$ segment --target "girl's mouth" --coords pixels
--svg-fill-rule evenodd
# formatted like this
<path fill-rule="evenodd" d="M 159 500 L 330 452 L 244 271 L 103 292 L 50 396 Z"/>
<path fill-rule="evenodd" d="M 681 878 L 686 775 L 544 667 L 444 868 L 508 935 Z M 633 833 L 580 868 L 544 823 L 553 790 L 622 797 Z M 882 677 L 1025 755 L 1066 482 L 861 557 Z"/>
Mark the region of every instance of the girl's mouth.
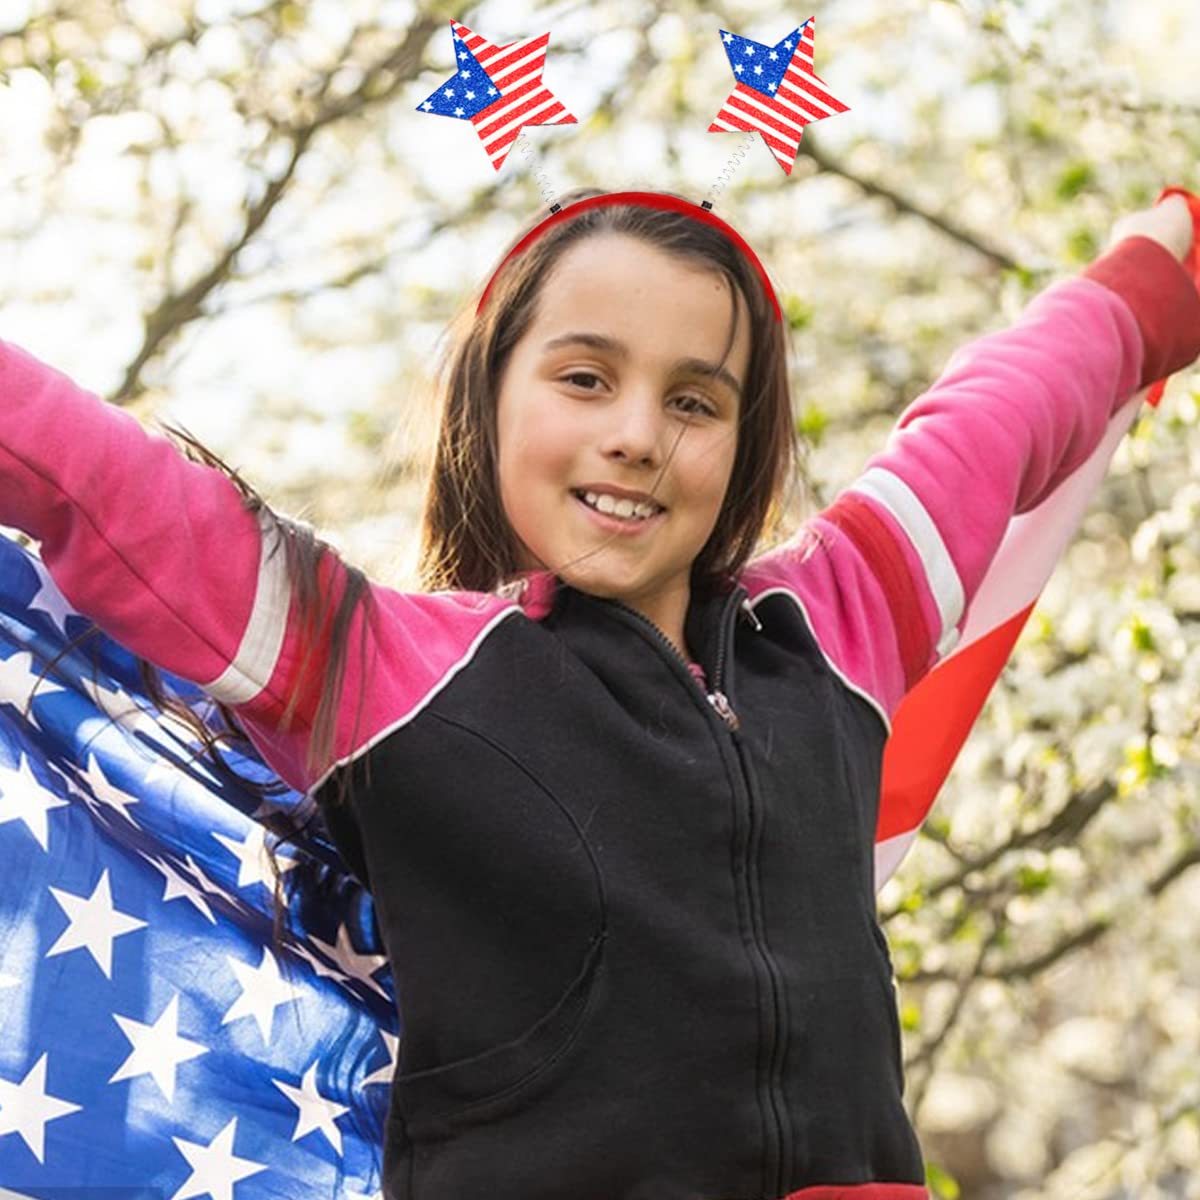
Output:
<path fill-rule="evenodd" d="M 635 503 L 625 498 L 619 499 L 604 493 L 588 492 L 571 488 L 571 493 L 590 518 L 606 530 L 622 533 L 637 533 L 657 525 L 667 512 L 662 506 L 641 502 Z"/>

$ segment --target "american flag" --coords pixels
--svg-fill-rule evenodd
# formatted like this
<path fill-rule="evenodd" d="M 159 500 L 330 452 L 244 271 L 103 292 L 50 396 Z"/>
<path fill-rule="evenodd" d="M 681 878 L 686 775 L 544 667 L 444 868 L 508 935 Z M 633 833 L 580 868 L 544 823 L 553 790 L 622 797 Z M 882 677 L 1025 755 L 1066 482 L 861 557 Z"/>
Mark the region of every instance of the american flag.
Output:
<path fill-rule="evenodd" d="M 576 119 L 541 82 L 550 33 L 497 47 L 456 20 L 451 22 L 458 71 L 418 106 L 418 111 L 471 121 L 495 169 L 499 170 L 523 126 L 577 123 Z"/>
<path fill-rule="evenodd" d="M 975 595 L 958 645 L 901 701 L 884 754 L 880 806 L 876 832 L 875 879 L 877 890 L 892 875 L 915 839 L 1039 597 L 1098 490 L 1122 438 L 1143 408 L 1142 401 L 1157 407 L 1168 381 L 1160 378 L 1110 418 L 1103 438 L 1088 458 L 1037 507 L 1014 518 Z M 1178 186 L 1162 189 L 1155 203 L 1177 193 L 1187 199 L 1196 237 L 1182 264 L 1200 290 L 1200 197 Z"/>
<path fill-rule="evenodd" d="M 791 174 L 805 125 L 850 109 L 832 94 L 813 68 L 815 17 L 810 17 L 807 22 L 771 46 L 723 30 L 719 31 L 737 83 L 707 130 L 760 132 L 785 173 Z"/>
<path fill-rule="evenodd" d="M 158 1200 L 330 1197 L 351 1200 L 379 1195 L 383 1120 L 399 1035 L 391 978 L 377 936 L 369 897 L 343 867 L 306 799 L 288 790 L 264 803 L 195 760 L 195 737 L 149 706 L 130 653 L 98 632 L 62 658 L 40 683 L 43 666 L 91 623 L 69 607 L 35 554 L 0 535 L 0 1155 L 0 1196 Z M 291 906 L 292 932 L 278 949 L 272 942 L 272 877 L 262 857 L 266 816 L 301 831 L 286 847 L 285 877 L 305 878 Z M 258 758 L 222 747 L 233 769 L 257 782 L 278 779 Z M 165 674 L 167 685 L 211 725 L 212 707 L 195 686 Z"/>

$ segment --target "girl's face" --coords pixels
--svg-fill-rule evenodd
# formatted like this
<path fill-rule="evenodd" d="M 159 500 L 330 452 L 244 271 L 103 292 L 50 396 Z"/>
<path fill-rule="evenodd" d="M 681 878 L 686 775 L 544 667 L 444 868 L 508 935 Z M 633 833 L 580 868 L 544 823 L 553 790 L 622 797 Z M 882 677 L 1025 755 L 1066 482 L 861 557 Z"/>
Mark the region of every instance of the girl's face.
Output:
<path fill-rule="evenodd" d="M 686 611 L 690 567 L 711 533 L 722 506 L 735 457 L 740 401 L 750 357 L 749 316 L 740 294 L 737 335 L 721 375 L 706 378 L 703 367 L 718 364 L 733 320 L 733 298 L 723 277 L 623 234 L 589 236 L 566 251 L 544 279 L 532 324 L 514 348 L 501 380 L 497 411 L 500 490 L 505 513 L 526 555 L 523 568 L 547 568 L 581 591 L 626 602 L 661 625 Z"/>

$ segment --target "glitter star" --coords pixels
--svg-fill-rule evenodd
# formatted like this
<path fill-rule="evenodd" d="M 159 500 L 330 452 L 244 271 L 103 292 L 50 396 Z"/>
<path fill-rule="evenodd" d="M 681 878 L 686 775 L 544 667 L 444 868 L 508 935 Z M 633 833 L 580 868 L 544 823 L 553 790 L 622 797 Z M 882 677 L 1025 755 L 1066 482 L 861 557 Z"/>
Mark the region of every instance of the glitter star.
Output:
<path fill-rule="evenodd" d="M 465 66 L 458 74 L 472 84 L 474 90 L 466 92 L 466 103 L 451 106 L 442 97 L 454 98 L 454 92 L 446 88 L 434 93 L 417 110 L 471 121 L 495 169 L 499 170 L 525 125 L 576 124 L 576 119 L 542 83 L 549 33 L 517 42 L 494 45 L 459 22 L 450 21 L 457 57 Z M 484 95 L 482 84 L 488 85 Z"/>
<path fill-rule="evenodd" d="M 737 82 L 708 129 L 712 132 L 739 131 L 760 133 L 785 173 L 791 174 L 805 125 L 835 114 L 849 111 L 849 107 L 831 93 L 813 69 L 815 18 L 810 18 L 803 26 L 771 46 L 720 30 L 724 46 Z M 742 64 L 734 60 L 755 56 L 761 48 L 768 65 L 755 65 L 752 79 L 744 80 Z"/>

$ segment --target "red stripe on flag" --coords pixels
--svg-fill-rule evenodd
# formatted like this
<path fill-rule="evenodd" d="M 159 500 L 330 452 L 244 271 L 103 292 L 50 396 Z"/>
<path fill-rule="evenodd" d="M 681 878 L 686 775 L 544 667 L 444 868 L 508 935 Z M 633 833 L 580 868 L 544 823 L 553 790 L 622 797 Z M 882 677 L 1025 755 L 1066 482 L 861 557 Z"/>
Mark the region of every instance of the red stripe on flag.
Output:
<path fill-rule="evenodd" d="M 933 803 L 1034 606 L 1032 601 L 1027 607 L 939 664 L 903 699 L 894 718 L 892 732 L 884 748 L 881 799 L 875 840 L 879 842 L 913 830 L 921 824 Z"/>

